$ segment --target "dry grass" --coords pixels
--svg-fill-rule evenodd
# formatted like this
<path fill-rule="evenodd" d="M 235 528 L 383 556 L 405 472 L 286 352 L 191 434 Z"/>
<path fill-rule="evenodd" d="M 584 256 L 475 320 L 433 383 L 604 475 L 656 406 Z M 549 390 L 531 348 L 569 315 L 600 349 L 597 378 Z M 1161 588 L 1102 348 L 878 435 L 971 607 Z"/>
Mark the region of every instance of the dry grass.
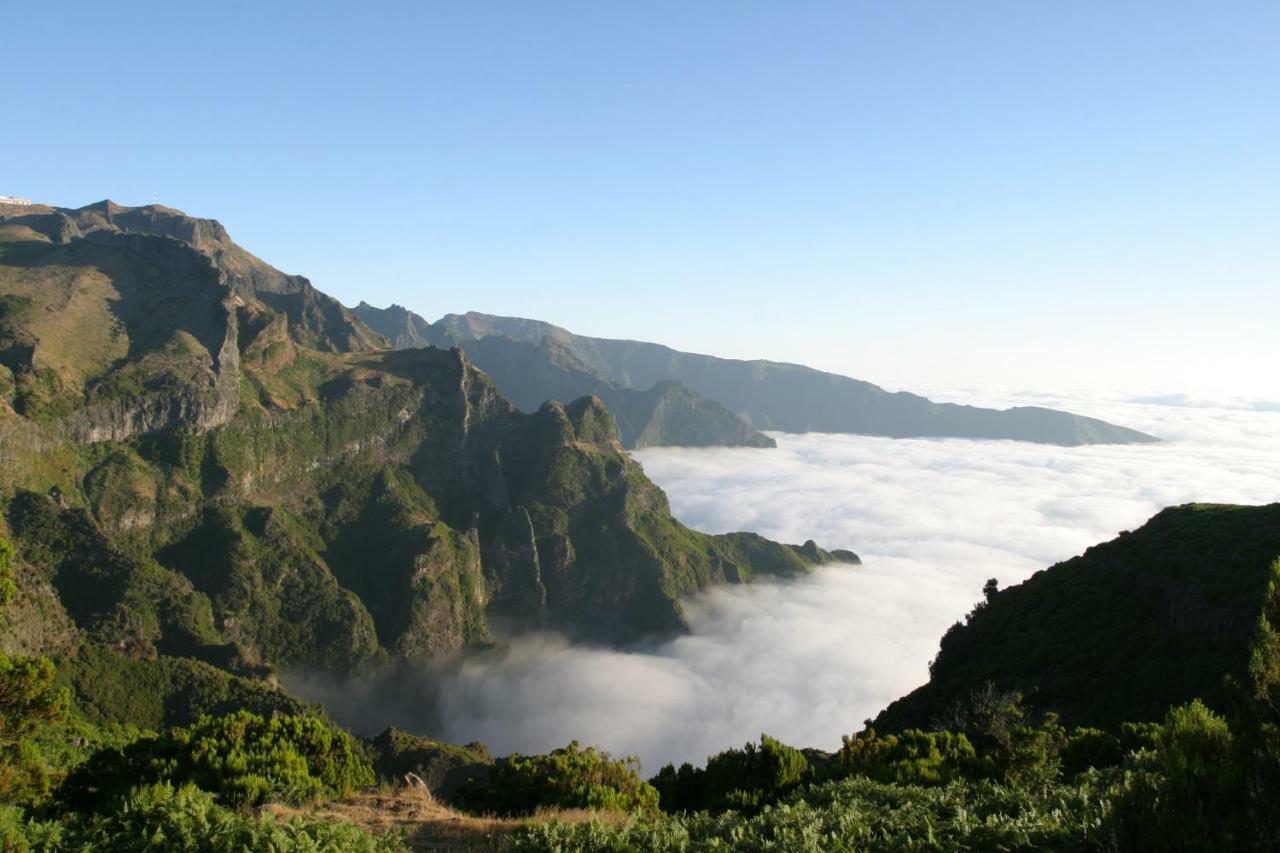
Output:
<path fill-rule="evenodd" d="M 67 386 L 77 390 L 90 378 L 99 374 L 109 365 L 128 354 L 129 342 L 112 312 L 112 302 L 120 298 L 111 281 L 98 270 L 67 266 L 45 265 L 30 269 L 0 266 L 0 294 L 15 294 L 31 299 L 32 305 L 25 313 L 22 323 L 38 341 L 35 356 L 36 367 L 53 369 Z"/>
<path fill-rule="evenodd" d="M 475 853 L 494 853 L 502 849 L 502 839 L 514 829 L 529 822 L 544 822 L 554 820 L 570 823 L 584 823 L 594 818 L 616 825 L 627 819 L 625 814 L 579 810 L 543 809 L 530 818 L 518 819 L 473 815 L 461 812 L 437 801 L 426 789 L 407 787 L 392 791 L 382 790 L 358 794 L 343 799 L 315 805 L 289 806 L 274 803 L 264 809 L 282 819 L 302 815 L 329 820 L 349 821 L 375 833 L 402 832 L 412 850 L 419 851 L 471 851 Z"/>

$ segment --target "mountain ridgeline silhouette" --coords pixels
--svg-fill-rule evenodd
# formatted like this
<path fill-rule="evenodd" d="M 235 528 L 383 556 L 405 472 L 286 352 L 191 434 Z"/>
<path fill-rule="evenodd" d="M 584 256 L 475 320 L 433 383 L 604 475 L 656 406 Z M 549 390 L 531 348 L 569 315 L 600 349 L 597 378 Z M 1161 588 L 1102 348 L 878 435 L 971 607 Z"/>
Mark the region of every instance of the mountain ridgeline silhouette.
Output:
<path fill-rule="evenodd" d="M 682 352 L 654 343 L 586 337 L 542 321 L 474 313 L 450 314 L 433 323 L 397 305 L 381 310 L 362 302 L 353 312 L 369 326 L 384 335 L 397 347 L 462 347 L 484 371 L 494 367 L 495 381 L 506 394 L 501 365 L 505 360 L 536 355 L 518 344 L 546 345 L 536 354 L 545 362 L 574 358 L 578 383 L 606 381 L 621 389 L 647 390 L 662 382 L 678 382 L 693 393 L 722 404 L 757 431 L 852 433 L 892 437 L 1002 439 L 1061 445 L 1152 443 L 1159 438 L 1093 418 L 1041 407 L 1018 407 L 1002 410 L 936 402 L 908 392 L 889 392 L 871 383 L 794 364 L 758 360 L 746 361 Z M 550 383 L 537 385 L 518 383 L 521 394 L 550 397 L 563 389 Z"/>

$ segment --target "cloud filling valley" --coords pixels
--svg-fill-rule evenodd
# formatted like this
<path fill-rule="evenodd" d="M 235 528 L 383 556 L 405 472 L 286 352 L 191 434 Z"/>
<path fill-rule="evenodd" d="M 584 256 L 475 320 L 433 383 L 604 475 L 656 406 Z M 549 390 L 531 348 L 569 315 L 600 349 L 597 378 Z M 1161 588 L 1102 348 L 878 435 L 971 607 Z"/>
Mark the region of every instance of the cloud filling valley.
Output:
<path fill-rule="evenodd" d="M 748 529 L 776 539 L 855 550 L 865 564 L 826 566 L 799 580 L 716 589 L 685 602 L 692 632 L 657 645 L 622 650 L 574 646 L 552 633 L 519 637 L 502 649 L 423 670 L 413 682 L 334 691 L 301 679 L 292 686 L 325 702 L 336 718 L 369 735 L 388 723 L 453 742 L 483 741 L 496 753 L 545 751 L 574 740 L 641 757 L 647 774 L 669 761 L 694 760 L 768 733 L 794 745 L 832 748 L 892 700 L 922 683 L 942 632 L 973 606 L 987 577 L 1008 585 L 1143 522 L 1164 506 L 1195 501 L 1265 503 L 1280 500 L 1280 414 L 1263 407 L 1162 399 L 1003 396 L 988 393 L 984 403 L 1053 405 L 1111 420 L 1170 439 L 1159 445 L 1068 448 L 1000 441 L 886 439 L 848 435 L 777 435 L 778 449 L 646 449 L 635 454 L 650 477 L 667 491 L 677 519 L 711 533 Z M 968 388 L 956 396 L 973 401 L 978 393 Z"/>

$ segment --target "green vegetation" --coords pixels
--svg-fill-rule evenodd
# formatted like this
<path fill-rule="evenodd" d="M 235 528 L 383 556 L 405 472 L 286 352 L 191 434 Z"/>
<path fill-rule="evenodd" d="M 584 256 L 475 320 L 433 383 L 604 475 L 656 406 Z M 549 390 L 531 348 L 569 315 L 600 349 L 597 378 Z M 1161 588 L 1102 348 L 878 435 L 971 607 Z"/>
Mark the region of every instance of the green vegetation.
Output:
<path fill-rule="evenodd" d="M 936 851 L 965 850 L 984 851 L 1035 850 L 1078 851 L 1107 849 L 1102 827 L 1108 804 L 1095 785 L 1061 785 L 1034 793 L 989 783 L 956 782 L 941 788 L 888 784 L 856 777 L 802 788 L 756 814 L 703 812 L 661 817 L 639 817 L 617 828 L 598 821 L 576 825 L 553 822 L 525 827 L 512 835 L 511 850 L 527 853 L 574 850 L 584 853 L 620 853 L 637 850 L 677 853 L 692 851 L 814 851 Z"/>
<path fill-rule="evenodd" d="M 620 426 L 647 442 L 691 433 L 734 414 L 674 384 L 613 413 L 592 396 L 519 414 L 460 352 L 390 350 L 336 302 L 242 252 L 216 223 L 104 204 L 32 219 L 32 237 L 0 258 L 0 511 L 0 597 L 6 655 L 0 655 L 0 847 L 7 849 L 396 849 L 399 844 L 341 823 L 272 819 L 252 812 L 273 802 L 322 803 L 413 774 L 434 791 L 479 812 L 524 816 L 552 808 L 611 811 L 608 822 L 529 824 L 511 839 L 520 850 L 926 850 L 1274 850 L 1280 839 L 1280 507 L 1174 507 L 1141 528 L 1007 590 L 989 582 L 978 607 L 944 637 L 927 685 L 895 704 L 831 755 L 768 738 L 641 780 L 636 762 L 573 743 L 548 754 L 492 759 L 480 744 L 458 747 L 392 730 L 363 745 L 275 686 L 275 667 L 299 667 L 345 676 L 492 643 L 491 622 L 569 629 L 597 640 L 620 640 L 683 627 L 680 597 L 703 588 L 858 558 L 813 544 L 783 545 L 749 533 L 707 536 L 672 519 L 665 496 L 618 446 Z M 673 372 L 763 396 L 731 408 L 771 427 L 774 412 L 796 413 L 805 428 L 839 422 L 850 398 L 892 409 L 920 429 L 954 428 L 956 410 L 777 364 L 732 367 L 642 345 L 560 340 L 577 363 L 631 371 L 620 386 Z M 1000 413 L 999 430 L 1066 442 L 1145 438 L 1040 409 Z M 821 412 L 796 404 L 817 387 L 832 406 Z M 963 434 L 988 434 L 996 421 L 978 411 Z"/>
<path fill-rule="evenodd" d="M 668 812 L 711 810 L 715 811 L 732 810 L 755 812 L 764 804 L 773 802 L 813 775 L 808 762 L 800 751 L 762 734 L 760 744 L 747 743 L 741 750 L 730 749 L 708 759 L 705 769 L 695 768 L 686 762 L 677 769 L 671 764 L 664 766 L 650 783 L 659 791 L 661 808 Z"/>
<path fill-rule="evenodd" d="M 581 808 L 625 812 L 647 812 L 658 808 L 658 792 L 638 776 L 638 762 L 635 758 L 617 759 L 592 747 L 581 748 L 576 741 L 545 755 L 529 756 L 514 754 L 496 762 L 485 780 L 471 780 L 459 789 L 455 798 L 459 804 L 475 812 L 508 815 L 528 815 L 543 807 Z"/>
<path fill-rule="evenodd" d="M 445 743 L 389 727 L 370 742 L 369 747 L 373 754 L 374 769 L 380 778 L 403 783 L 409 774 L 413 774 L 437 796 L 447 800 L 451 799 L 460 786 L 469 782 L 486 780 L 495 761 L 482 743 L 472 743 L 464 746 Z"/>
<path fill-rule="evenodd" d="M 243 711 L 220 717 L 205 717 L 188 727 L 171 729 L 159 735 L 143 737 L 120 749 L 102 749 L 73 771 L 59 789 L 58 800 L 73 809 L 99 809 L 120 799 L 136 786 L 167 782 L 180 785 L 189 783 L 219 796 L 220 802 L 240 809 L 269 801 L 301 802 L 335 798 L 374 783 L 374 773 L 348 734 L 315 717 L 279 716 L 268 719 Z"/>
<path fill-rule="evenodd" d="M 53 664 L 45 658 L 13 657 L 0 653 L 0 802 L 23 802 L 46 795 L 50 784 L 49 773 L 36 742 L 36 737 L 46 728 L 63 720 L 69 711 L 66 693 L 55 686 Z M 13 550 L 7 539 L 0 537 L 0 607 L 8 607 L 16 591 L 13 579 Z"/>
<path fill-rule="evenodd" d="M 110 850 L 125 853 L 163 850 L 178 853 L 222 853 L 229 850 L 270 850 L 279 853 L 314 853 L 318 851 L 349 851 L 353 853 L 394 853 L 407 849 L 396 836 L 375 836 L 349 823 L 310 818 L 278 820 L 270 816 L 255 817 L 218 805 L 213 795 L 192 785 L 177 787 L 165 782 L 132 790 L 115 811 L 67 814 L 61 821 L 28 816 L 19 809 L 0 806 L 0 847 L 8 851 L 39 851 L 47 853 L 94 850 Z"/>
<path fill-rule="evenodd" d="M 168 726 L 189 724 L 204 715 L 217 715 L 243 709 L 266 715 L 277 713 L 300 714 L 309 708 L 306 703 L 257 679 L 234 675 L 209 663 L 192 659 L 162 656 L 152 659 L 131 658 L 98 645 L 86 644 L 73 655 L 57 658 L 58 682 L 70 688 L 80 711 L 88 719 L 98 723 L 127 721 L 144 728 L 159 729 Z"/>
<path fill-rule="evenodd" d="M 1254 636 L 1265 610 L 1275 561 L 1280 552 L 1280 504 L 1256 507 L 1193 505 L 1165 509 L 1140 528 L 1035 575 L 1022 584 L 995 592 L 943 636 L 928 684 L 889 706 L 874 722 L 881 732 L 946 725 L 952 706 L 987 683 L 1023 694 L 1031 706 L 1057 713 L 1065 724 L 1114 729 L 1124 722 L 1159 720 L 1168 708 L 1198 698 L 1220 713 L 1230 710 L 1233 700 L 1224 675 L 1244 684 L 1249 676 Z"/>
<path fill-rule="evenodd" d="M 1280 848 L 1280 694 L 1280 546 L 1276 541 L 1276 508 L 1189 507 L 1164 512 L 1149 525 L 1005 592 L 991 582 L 965 625 L 951 632 L 933 669 L 934 682 L 964 672 L 942 692 L 918 691 L 880 719 L 902 719 L 912 703 L 928 697 L 932 726 L 880 733 L 871 727 L 847 738 L 837 754 L 799 753 L 770 739 L 710 758 L 705 769 L 667 766 L 653 779 L 665 815 L 638 815 L 623 825 L 551 823 L 524 827 L 512 838 L 515 850 L 930 850 L 1265 851 Z M 1035 698 L 1067 696 L 1064 706 L 1077 719 L 1104 720 L 1118 707 L 1149 709 L 1153 696 L 1204 689 L 1220 710 L 1186 694 L 1151 721 L 1107 723 L 1067 729 L 1051 706 L 1036 710 L 1018 689 L 972 677 L 998 671 L 995 659 L 1012 665 L 1022 679 L 1004 678 L 1003 685 L 1035 684 Z M 1151 649 L 1142 661 L 1157 677 L 1114 663 L 1129 682 L 1110 684 L 1110 669 L 1099 671 L 1094 648 L 1129 630 L 1151 641 L 1160 627 L 1160 639 L 1187 657 L 1188 677 L 1167 684 L 1162 649 Z M 1185 606 L 1172 624 L 1158 595 L 1091 598 L 1088 586 L 1118 584 L 1176 591 Z M 1087 667 L 1109 687 L 1105 693 L 1064 694 L 1049 676 L 1068 682 Z M 1207 608 L 1218 630 L 1195 651 L 1181 644 L 1182 621 L 1195 628 Z M 1045 620 L 1078 642 L 1038 648 Z M 1022 646 L 995 632 L 991 625 L 1018 625 Z M 1096 618 L 1085 611 L 1105 601 L 1111 606 Z M 1096 644 L 1087 630 L 1110 631 Z M 1163 628 L 1140 619 L 1164 618 Z"/>
<path fill-rule="evenodd" d="M 373 851 L 404 849 L 398 838 L 378 838 L 351 825 L 313 819 L 284 821 L 252 817 L 239 810 L 268 801 L 305 801 L 338 797 L 375 782 L 374 773 L 350 735 L 315 717 L 279 715 L 266 718 L 243 711 L 219 717 L 202 717 L 192 725 L 153 735 L 130 726 L 94 726 L 72 707 L 51 660 L 0 655 L 0 848 L 13 851 L 146 850 L 219 851 L 229 849 L 315 850 L 330 849 Z M 132 667 L 156 665 L 157 661 L 130 661 L 90 645 L 82 649 L 79 661 L 98 680 Z M 14 597 L 13 548 L 0 536 L 0 607 Z M 137 719 L 128 708 L 109 708 L 115 720 Z M 165 702 L 178 690 L 152 690 Z M 133 703 L 139 683 L 122 692 Z M 103 696 L 100 686 L 87 691 Z M 45 532 L 67 534 L 44 526 Z"/>
<path fill-rule="evenodd" d="M 622 825 L 593 822 L 576 825 L 554 822 L 528 826 L 514 833 L 512 849 L 519 851 L 622 851 L 785 850 L 789 851 L 928 850 L 1195 851 L 1217 849 L 1265 852 L 1280 843 L 1280 822 L 1272 807 L 1280 791 L 1280 740 L 1272 723 L 1253 729 L 1245 717 L 1233 726 L 1198 702 L 1172 709 L 1162 724 L 1146 727 L 1149 747 L 1069 773 L 1062 771 L 1071 741 L 1096 735 L 1083 731 L 1066 738 L 1054 724 L 1024 731 L 1014 754 L 981 754 L 960 733 L 912 732 L 881 738 L 870 732 L 849 740 L 839 754 L 779 774 L 799 753 L 781 763 L 760 758 L 771 748 L 776 757 L 789 749 L 763 738 L 761 745 L 712 757 L 706 770 L 663 771 L 656 780 L 667 816 L 641 813 Z M 730 768 L 742 774 L 745 797 L 725 796 L 735 783 Z M 704 799 L 696 812 L 678 798 Z M 1042 773 L 1025 773 L 1026 766 L 1040 767 Z"/>

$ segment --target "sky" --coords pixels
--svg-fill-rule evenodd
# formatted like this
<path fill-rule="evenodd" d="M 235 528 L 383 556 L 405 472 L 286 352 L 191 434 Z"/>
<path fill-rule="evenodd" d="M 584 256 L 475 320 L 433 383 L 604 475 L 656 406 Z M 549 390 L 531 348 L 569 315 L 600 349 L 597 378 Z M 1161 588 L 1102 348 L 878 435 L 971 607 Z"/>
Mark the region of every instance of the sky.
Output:
<path fill-rule="evenodd" d="M 543 318 L 584 334 L 652 340 L 694 351 L 801 362 L 893 386 L 983 384 L 1025 391 L 1120 388 L 1135 392 L 1280 400 L 1280 337 L 1273 332 L 1280 301 L 1280 3 L 1260 2 L 809 2 L 481 3 L 25 3 L 4 11 L 5 130 L 0 136 L 0 192 L 73 207 L 108 197 L 123 204 L 161 203 L 222 221 L 243 247 L 349 303 L 400 303 L 428 317 L 468 310 Z"/>
<path fill-rule="evenodd" d="M 666 491 L 678 519 L 711 533 L 748 529 L 778 540 L 853 549 L 864 564 L 823 567 L 795 582 L 721 587 L 684 602 L 692 632 L 651 645 L 618 649 L 575 646 L 554 635 L 521 635 L 494 652 L 435 666 L 422 679 L 407 669 L 384 685 L 335 685 L 293 674 L 285 681 L 364 734 L 375 735 L 389 723 L 459 743 L 479 739 L 497 753 L 547 751 L 575 739 L 641 758 L 648 774 L 670 761 L 694 761 L 768 733 L 794 745 L 832 749 L 892 701 L 925 682 L 942 634 L 981 598 L 984 581 L 994 576 L 1003 588 L 1143 523 L 1164 507 L 1195 501 L 1267 503 L 1280 499 L 1280 412 L 1183 400 L 1153 401 L 1095 394 L 1046 396 L 1042 402 L 1132 425 L 1167 439 L 1159 444 L 1056 447 L 1020 442 L 777 433 L 778 448 L 648 448 L 634 453 L 648 475 Z M 1002 405 L 1002 397 L 976 396 L 982 404 Z"/>

